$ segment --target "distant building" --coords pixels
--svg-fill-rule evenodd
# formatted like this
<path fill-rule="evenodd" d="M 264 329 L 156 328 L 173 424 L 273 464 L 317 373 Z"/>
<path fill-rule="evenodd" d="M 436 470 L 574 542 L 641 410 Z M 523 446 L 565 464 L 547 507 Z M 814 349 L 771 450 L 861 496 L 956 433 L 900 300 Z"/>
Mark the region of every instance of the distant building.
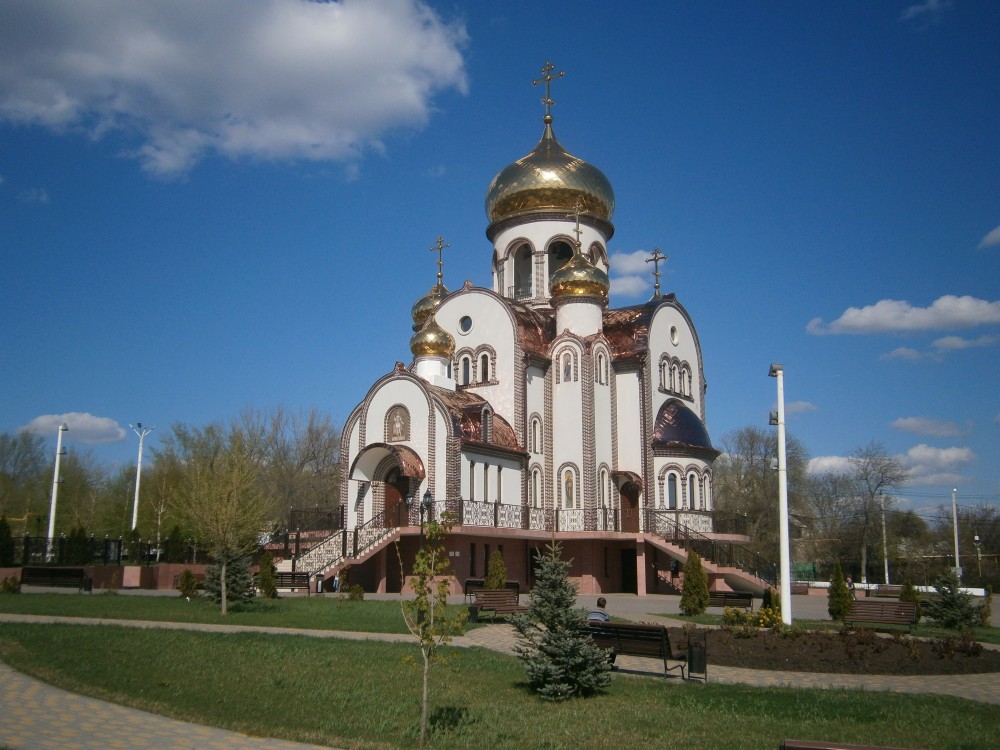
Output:
<path fill-rule="evenodd" d="M 678 539 L 739 540 L 714 533 L 712 463 L 718 455 L 705 428 L 705 379 L 700 342 L 691 317 L 673 294 L 660 294 L 658 264 L 665 257 L 655 252 L 656 292 L 647 303 L 609 310 L 608 244 L 613 234 L 614 191 L 600 169 L 568 153 L 555 138 L 548 96 L 542 138 L 531 152 L 499 171 L 485 194 L 493 288 L 477 288 L 469 282 L 451 292 L 444 286 L 440 253 L 437 283 L 412 308 L 411 364 L 398 363 L 372 386 L 344 424 L 342 446 L 344 529 L 299 561 L 300 569 L 329 574 L 346 562 L 352 563 L 351 580 L 371 590 L 398 591 L 402 584 L 397 548 L 407 575 L 418 543 L 422 500 L 428 496 L 427 519 L 449 511 L 456 520 L 448 543 L 458 591 L 466 579 L 484 577 L 491 550 L 502 549 L 509 576 L 530 587 L 532 551 L 559 539 L 582 593 L 670 591 L 673 572 L 687 555 Z M 708 566 L 716 587 L 726 588 L 724 571 Z"/>

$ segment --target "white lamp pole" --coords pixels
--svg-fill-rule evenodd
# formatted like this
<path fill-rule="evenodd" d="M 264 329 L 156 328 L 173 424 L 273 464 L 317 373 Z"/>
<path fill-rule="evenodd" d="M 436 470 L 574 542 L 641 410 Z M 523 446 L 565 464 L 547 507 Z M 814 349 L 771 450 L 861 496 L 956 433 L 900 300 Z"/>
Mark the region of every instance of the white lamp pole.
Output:
<path fill-rule="evenodd" d="M 777 403 L 778 407 L 776 424 L 778 428 L 778 472 L 779 494 L 779 553 L 780 579 L 779 584 L 781 611 L 783 624 L 792 625 L 791 599 L 789 521 L 788 508 L 786 450 L 783 378 L 783 365 L 779 363 L 772 363 L 768 375 L 777 379 Z"/>
<path fill-rule="evenodd" d="M 136 422 L 136 426 L 129 425 L 139 437 L 139 442 L 136 479 L 131 529 L 135 530 L 137 525 L 139 496 L 142 464 L 143 444 L 144 437 L 150 433 L 156 427 L 143 428 L 140 422 Z"/>
<path fill-rule="evenodd" d="M 953 524 L 954 546 L 955 570 L 960 583 L 962 578 L 962 569 L 960 561 L 959 544 L 959 537 L 957 515 L 957 488 L 953 488 L 952 495 L 952 506 Z"/>
<path fill-rule="evenodd" d="M 878 494 L 881 502 L 882 530 L 883 553 L 884 571 L 884 584 L 890 585 L 889 568 L 887 546 L 887 535 L 884 494 L 880 490 Z"/>
<path fill-rule="evenodd" d="M 52 550 L 52 541 L 55 531 L 55 525 L 58 489 L 62 480 L 60 474 L 60 461 L 61 457 L 65 452 L 62 447 L 63 433 L 68 431 L 68 426 L 64 423 L 58 427 L 57 448 L 55 458 L 53 481 L 52 487 L 47 538 L 47 558 L 51 558 Z"/>

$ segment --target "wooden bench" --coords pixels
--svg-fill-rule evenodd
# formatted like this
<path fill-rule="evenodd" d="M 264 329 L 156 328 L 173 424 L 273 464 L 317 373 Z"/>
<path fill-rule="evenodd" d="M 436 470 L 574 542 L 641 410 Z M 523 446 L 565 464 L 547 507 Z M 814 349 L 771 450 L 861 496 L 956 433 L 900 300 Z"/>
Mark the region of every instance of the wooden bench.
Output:
<path fill-rule="evenodd" d="M 21 585 L 28 585 L 54 587 L 75 588 L 88 591 L 92 590 L 92 581 L 81 568 L 24 567 L 21 571 Z"/>
<path fill-rule="evenodd" d="M 485 588 L 485 579 L 467 579 L 464 584 L 464 593 L 467 602 L 472 602 L 474 593 Z M 520 583 L 517 581 L 505 581 L 505 588 L 515 591 L 520 596 Z"/>
<path fill-rule="evenodd" d="M 845 624 L 864 623 L 879 624 L 906 625 L 909 630 L 917 619 L 915 602 L 871 599 L 852 600 L 847 616 L 844 619 Z"/>
<path fill-rule="evenodd" d="M 823 741 L 814 741 L 787 739 L 782 742 L 779 750 L 908 750 L 907 748 L 867 745 L 852 744 Z"/>
<path fill-rule="evenodd" d="M 710 592 L 708 607 L 727 607 L 742 608 L 748 611 L 752 611 L 753 607 L 753 597 L 751 593 L 735 592 Z"/>
<path fill-rule="evenodd" d="M 612 650 L 611 661 L 619 654 L 633 656 L 662 659 L 664 667 L 664 678 L 670 670 L 680 669 L 682 679 L 686 679 L 687 654 L 675 653 L 670 646 L 668 629 L 661 625 L 588 621 L 587 626 L 590 633 L 599 647 Z M 671 661 L 681 663 L 669 665 Z"/>
<path fill-rule="evenodd" d="M 519 596 L 517 592 L 511 589 L 490 590 L 482 589 L 473 592 L 474 600 L 473 606 L 478 608 L 478 612 L 491 612 L 491 621 L 498 615 L 508 615 L 518 612 L 524 612 L 529 609 L 519 603 Z"/>
<path fill-rule="evenodd" d="M 893 585 L 879 584 L 868 590 L 867 597 L 872 598 L 891 598 L 898 599 L 902 591 L 902 585 Z"/>
<path fill-rule="evenodd" d="M 310 575 L 306 572 L 299 572 L 279 571 L 275 573 L 275 582 L 276 588 L 297 589 L 309 589 L 309 581 Z"/>

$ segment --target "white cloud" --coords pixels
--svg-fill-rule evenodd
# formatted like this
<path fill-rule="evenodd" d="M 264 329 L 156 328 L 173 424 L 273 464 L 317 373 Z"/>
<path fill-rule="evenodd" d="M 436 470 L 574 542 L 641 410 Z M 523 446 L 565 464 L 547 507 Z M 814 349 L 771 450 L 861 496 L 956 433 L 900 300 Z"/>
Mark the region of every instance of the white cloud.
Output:
<path fill-rule="evenodd" d="M 924 0 L 924 2 L 909 6 L 902 11 L 900 17 L 901 21 L 921 20 L 927 22 L 932 22 L 938 20 L 943 11 L 951 7 L 951 3 L 946 0 Z"/>
<path fill-rule="evenodd" d="M 980 249 L 991 247 L 1000 246 L 1000 226 L 999 225 L 982 238 L 978 246 Z"/>
<path fill-rule="evenodd" d="M 636 297 L 641 295 L 649 289 L 650 285 L 647 279 L 639 276 L 619 276 L 610 278 L 611 285 L 610 292 L 616 295 L 620 295 L 624 297 Z"/>
<path fill-rule="evenodd" d="M 29 188 L 18 193 L 18 200 L 23 203 L 31 205 L 46 205 L 50 203 L 50 197 L 47 191 L 43 188 Z"/>
<path fill-rule="evenodd" d="M 990 346 L 995 345 L 1000 339 L 996 336 L 984 335 L 974 339 L 967 339 L 956 336 L 949 336 L 938 339 L 932 342 L 931 346 L 936 350 L 940 352 Z"/>
<path fill-rule="evenodd" d="M 839 456 L 820 456 L 809 459 L 807 470 L 810 474 L 848 474 L 851 470 L 851 465 L 847 457 Z"/>
<path fill-rule="evenodd" d="M 958 425 L 953 422 L 922 417 L 909 417 L 894 420 L 890 426 L 895 429 L 913 434 L 937 437 L 957 436 L 961 434 L 961 430 Z"/>
<path fill-rule="evenodd" d="M 787 414 L 797 414 L 815 411 L 819 408 L 810 402 L 800 401 L 793 401 L 785 405 L 785 410 Z"/>
<path fill-rule="evenodd" d="M 122 442 L 125 438 L 126 432 L 114 419 L 94 416 L 88 413 L 71 412 L 59 415 L 43 415 L 35 418 L 21 429 L 29 432 L 47 437 L 55 437 L 60 425 L 65 423 L 68 428 L 68 438 L 83 444 L 100 444 Z"/>
<path fill-rule="evenodd" d="M 944 295 L 925 308 L 914 307 L 904 300 L 883 300 L 863 308 L 849 307 L 838 319 L 827 325 L 819 318 L 815 318 L 807 325 L 807 331 L 814 334 L 861 334 L 907 332 L 963 328 L 1000 323 L 1000 301 L 990 302 L 969 296 Z"/>
<path fill-rule="evenodd" d="M 936 448 L 923 443 L 910 449 L 900 460 L 910 473 L 910 484 L 925 485 L 957 484 L 964 480 L 960 470 L 977 459 L 976 453 L 969 448 L 954 447 Z"/>
<path fill-rule="evenodd" d="M 899 347 L 881 356 L 880 359 L 885 360 L 901 359 L 909 361 L 917 361 L 923 358 L 923 355 L 918 351 L 909 347 Z"/>
<path fill-rule="evenodd" d="M 461 22 L 447 22 L 420 0 L 342 0 L 336 3 L 287 0 L 188 2 L 181 0 L 131 0 L 125 4 L 78 0 L 36 0 L 29 3 L 0 3 L 0 120 L 64 130 L 81 129 L 97 139 L 114 130 L 136 139 L 130 152 L 150 172 L 167 176 L 184 172 L 205 155 L 215 152 L 234 158 L 335 160 L 354 161 L 367 149 L 382 149 L 380 138 L 394 128 L 424 126 L 432 113 L 432 96 L 445 89 L 466 92 L 467 80 L 462 50 L 468 38 Z"/>
<path fill-rule="evenodd" d="M 629 253 L 621 252 L 612 253 L 610 257 L 610 264 L 612 272 L 624 275 L 651 275 L 654 269 L 647 261 L 651 256 L 651 252 L 640 249 Z M 661 260 L 661 273 L 663 269 L 663 263 Z"/>

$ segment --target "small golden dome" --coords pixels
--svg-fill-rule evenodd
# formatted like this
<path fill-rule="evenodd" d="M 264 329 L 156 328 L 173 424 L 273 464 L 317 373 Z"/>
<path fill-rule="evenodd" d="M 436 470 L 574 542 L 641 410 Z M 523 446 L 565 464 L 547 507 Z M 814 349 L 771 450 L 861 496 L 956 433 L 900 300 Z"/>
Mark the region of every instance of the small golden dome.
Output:
<path fill-rule="evenodd" d="M 556 211 L 568 214 L 576 209 L 609 222 L 614 212 L 615 201 L 612 187 L 606 176 L 594 166 L 566 152 L 556 139 L 552 129 L 550 116 L 546 116 L 543 136 L 533 151 L 506 167 L 493 178 L 486 195 L 486 210 L 489 220 L 493 222 L 519 214 L 534 211 Z"/>
<path fill-rule="evenodd" d="M 561 268 L 552 275 L 550 282 L 550 292 L 553 299 L 561 299 L 590 296 L 599 298 L 606 301 L 608 297 L 610 282 L 607 274 L 597 267 L 577 250 L 569 261 Z"/>
<path fill-rule="evenodd" d="M 439 280 L 432 289 L 415 303 L 411 309 L 411 316 L 414 323 L 413 330 L 419 330 L 423 325 L 429 316 L 435 311 L 437 307 L 449 293 L 448 289 Z"/>
<path fill-rule="evenodd" d="M 414 357 L 435 357 L 450 358 L 454 352 L 455 346 L 454 338 L 437 324 L 432 313 L 427 319 L 421 330 L 414 333 L 410 340 L 410 348 Z"/>

